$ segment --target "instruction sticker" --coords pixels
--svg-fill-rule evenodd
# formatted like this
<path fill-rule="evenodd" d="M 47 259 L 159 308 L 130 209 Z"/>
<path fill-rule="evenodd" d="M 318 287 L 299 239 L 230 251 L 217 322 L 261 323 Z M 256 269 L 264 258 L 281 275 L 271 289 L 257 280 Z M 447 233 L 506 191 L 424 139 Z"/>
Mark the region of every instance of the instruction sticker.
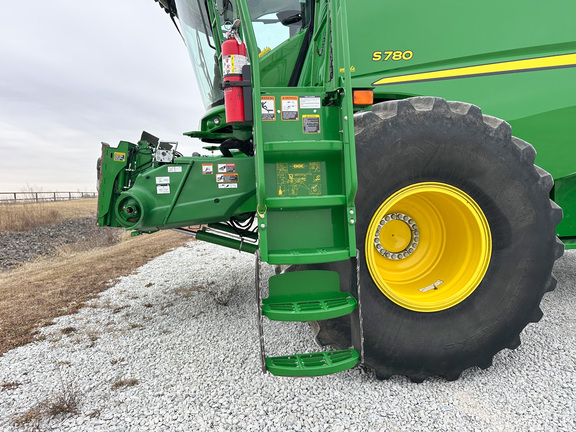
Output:
<path fill-rule="evenodd" d="M 124 162 L 125 160 L 126 154 L 124 153 L 115 152 L 113 156 L 114 161 Z"/>
<path fill-rule="evenodd" d="M 202 174 L 205 175 L 209 175 L 213 174 L 213 164 L 202 164 Z"/>
<path fill-rule="evenodd" d="M 276 119 L 275 96 L 261 96 L 261 105 L 262 121 L 275 121 Z"/>
<path fill-rule="evenodd" d="M 282 96 L 281 99 L 282 116 L 282 120 L 296 121 L 299 119 L 298 102 L 299 99 L 298 96 Z"/>
<path fill-rule="evenodd" d="M 237 183 L 238 181 L 238 174 L 217 174 L 216 177 L 216 182 L 219 183 Z"/>
<path fill-rule="evenodd" d="M 218 173 L 231 173 L 235 172 L 235 163 L 226 163 L 224 164 L 219 164 L 217 165 Z"/>
<path fill-rule="evenodd" d="M 168 172 L 171 173 L 182 172 L 182 167 L 180 166 L 170 166 L 172 167 L 168 167 Z"/>
<path fill-rule="evenodd" d="M 225 76 L 232 74 L 242 74 L 242 70 L 243 66 L 247 64 L 246 56 L 240 55 L 228 55 L 223 57 L 223 72 Z"/>
<path fill-rule="evenodd" d="M 157 194 L 170 194 L 170 185 L 157 185 Z"/>
<path fill-rule="evenodd" d="M 321 107 L 321 98 L 317 96 L 301 96 L 300 99 L 300 109 L 320 109 Z"/>
<path fill-rule="evenodd" d="M 304 115 L 302 116 L 303 122 L 303 132 L 306 133 L 319 133 L 320 131 L 320 116 L 318 115 Z"/>
<path fill-rule="evenodd" d="M 223 184 L 218 184 L 218 187 L 219 189 L 238 188 L 238 183 L 221 183 Z"/>
<path fill-rule="evenodd" d="M 325 186 L 323 179 L 324 175 L 321 162 L 291 162 L 289 163 L 276 163 L 276 169 L 277 195 L 286 197 L 295 196 L 320 196 Z"/>
<path fill-rule="evenodd" d="M 166 176 L 167 177 L 156 177 L 156 184 L 169 184 L 170 182 L 170 177 Z"/>

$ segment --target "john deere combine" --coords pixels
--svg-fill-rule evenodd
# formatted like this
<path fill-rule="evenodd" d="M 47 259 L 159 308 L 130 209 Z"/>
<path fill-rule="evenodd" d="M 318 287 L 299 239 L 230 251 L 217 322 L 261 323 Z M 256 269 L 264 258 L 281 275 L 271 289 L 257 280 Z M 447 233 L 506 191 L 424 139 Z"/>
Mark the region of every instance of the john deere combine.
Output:
<path fill-rule="evenodd" d="M 158 0 L 161 7 L 180 24 L 207 112 L 197 129 L 184 135 L 201 139 L 214 152 L 209 156 L 179 154 L 175 143 L 163 142 L 145 132 L 136 144 L 123 141 L 115 148 L 103 146 L 98 221 L 101 226 L 121 226 L 140 234 L 165 229 L 184 229 L 202 240 L 255 254 L 260 320 L 312 321 L 320 344 L 334 347 L 338 350 L 267 358 L 261 324 L 262 369 L 281 376 L 323 375 L 362 364 L 373 369 L 380 379 L 399 373 L 419 382 L 434 374 L 453 381 L 468 367 L 489 367 L 496 352 L 518 346 L 522 329 L 542 316 L 539 304 L 544 293 L 556 287 L 551 268 L 565 247 L 576 247 L 576 53 L 576 2 L 560 0 L 550 4 L 532 0 L 521 2 L 486 0 L 479 2 L 446 1 L 248 0 Z M 266 281 L 260 278 L 260 262 L 290 267 Z M 269 285 L 268 298 L 260 293 Z"/>

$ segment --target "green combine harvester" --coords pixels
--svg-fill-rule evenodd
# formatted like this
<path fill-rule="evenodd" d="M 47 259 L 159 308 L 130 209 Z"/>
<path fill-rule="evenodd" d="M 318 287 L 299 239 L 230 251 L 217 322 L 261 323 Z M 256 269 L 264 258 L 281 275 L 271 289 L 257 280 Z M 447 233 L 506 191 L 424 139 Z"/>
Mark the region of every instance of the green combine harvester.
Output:
<path fill-rule="evenodd" d="M 455 380 L 468 367 L 488 368 L 499 350 L 517 348 L 524 326 L 541 318 L 540 300 L 557 285 L 551 270 L 565 248 L 576 248 L 576 1 L 559 0 L 549 5 L 539 1 L 463 1 L 231 0 L 156 0 L 178 26 L 189 52 L 206 111 L 197 130 L 184 134 L 202 140 L 213 155 L 181 155 L 176 145 L 144 132 L 136 144 L 123 141 L 116 147 L 102 146 L 98 224 L 147 233 L 169 228 L 188 232 L 198 239 L 254 254 L 260 316 L 259 327 L 263 370 L 276 375 L 303 376 L 331 374 L 361 364 L 373 370 L 379 379 L 404 374 L 417 383 L 433 375 Z M 337 350 L 266 357 L 262 320 L 311 321 L 318 343 Z M 266 281 L 261 277 L 261 261 L 283 269 Z"/>

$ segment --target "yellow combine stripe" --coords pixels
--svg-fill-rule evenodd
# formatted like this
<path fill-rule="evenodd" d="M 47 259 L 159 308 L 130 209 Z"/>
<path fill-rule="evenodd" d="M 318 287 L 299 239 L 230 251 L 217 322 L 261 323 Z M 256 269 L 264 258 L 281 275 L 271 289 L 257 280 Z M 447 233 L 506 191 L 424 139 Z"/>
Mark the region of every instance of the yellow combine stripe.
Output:
<path fill-rule="evenodd" d="M 382 85 L 434 80 L 460 78 L 485 75 L 520 72 L 565 67 L 576 67 L 576 54 L 567 54 L 561 55 L 496 63 L 490 64 L 466 67 L 429 72 L 413 74 L 380 79 L 373 84 L 375 85 Z"/>

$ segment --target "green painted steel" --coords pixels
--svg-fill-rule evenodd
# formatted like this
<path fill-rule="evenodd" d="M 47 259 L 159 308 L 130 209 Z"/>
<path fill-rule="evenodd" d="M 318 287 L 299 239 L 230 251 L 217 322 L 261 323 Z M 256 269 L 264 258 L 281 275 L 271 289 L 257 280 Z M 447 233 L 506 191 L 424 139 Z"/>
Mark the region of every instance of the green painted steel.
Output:
<path fill-rule="evenodd" d="M 398 1 L 369 2 L 361 0 L 350 11 L 349 21 L 351 25 L 350 42 L 356 49 L 352 51 L 353 86 L 374 86 L 375 97 L 387 99 L 411 96 L 429 95 L 476 104 L 486 113 L 506 120 L 512 124 L 515 135 L 533 144 L 538 150 L 537 164 L 551 173 L 557 179 L 576 172 L 576 153 L 572 151 L 576 136 L 576 123 L 573 118 L 576 111 L 576 51 L 576 2 L 569 0 L 555 1 L 553 6 L 536 0 L 523 1 L 521 7 L 514 1 L 484 0 L 478 3 L 453 1 L 431 2 L 424 0 L 415 0 L 409 3 Z M 384 16 L 409 18 L 409 27 L 403 19 L 386 19 L 386 25 L 381 25 Z M 378 28 L 377 38 L 372 30 Z M 378 84 L 381 79 L 389 80 Z"/>
<path fill-rule="evenodd" d="M 253 211 L 255 182 L 252 159 L 239 154 L 231 158 L 216 156 L 194 157 L 178 157 L 171 163 L 163 163 L 155 162 L 152 155 L 156 149 L 143 140 L 137 145 L 122 141 L 118 148 L 104 147 L 102 161 L 102 180 L 100 184 L 99 209 L 98 225 L 122 226 L 127 229 L 143 232 L 153 232 L 160 229 L 175 228 L 192 225 L 226 221 L 235 216 L 239 216 Z"/>
<path fill-rule="evenodd" d="M 261 258 L 272 264 L 302 264 L 344 260 L 356 255 L 354 224 L 355 220 L 354 198 L 357 186 L 349 68 L 344 68 L 323 86 L 309 87 L 263 87 L 261 76 L 269 66 L 270 53 L 263 56 L 261 69 L 257 38 L 251 26 L 242 26 L 243 34 L 252 65 L 252 97 L 254 101 L 254 132 L 253 139 L 255 151 L 257 208 Z M 345 18 L 340 11 L 327 4 L 325 14 L 331 14 L 335 33 L 345 35 Z M 347 52 L 343 47 L 333 52 L 334 65 L 344 65 L 349 61 Z M 242 22 L 250 21 L 250 12 L 246 1 L 238 1 L 236 5 Z M 279 79 L 285 79 L 286 75 L 279 74 Z M 279 46 L 284 50 L 285 43 Z"/>
<path fill-rule="evenodd" d="M 373 86 L 376 100 L 395 99 L 416 96 L 438 96 L 450 100 L 464 101 L 479 106 L 483 112 L 508 121 L 514 135 L 532 144 L 537 150 L 536 164 L 552 174 L 557 184 L 576 171 L 576 25 L 576 2 L 569 0 L 554 1 L 554 5 L 535 0 L 523 1 L 521 5 L 514 1 L 484 0 L 477 2 L 448 1 L 430 2 L 426 0 L 369 2 L 361 0 L 355 2 L 349 13 L 351 54 L 353 87 Z M 565 217 L 558 227 L 559 236 L 576 236 L 576 202 L 566 187 L 557 187 L 553 198 L 563 208 Z"/>
<path fill-rule="evenodd" d="M 357 351 L 353 349 L 348 350 L 332 351 L 292 355 L 277 357 L 270 357 L 266 358 L 266 367 L 268 371 L 277 376 L 318 376 L 336 373 L 352 368 L 359 362 L 359 355 Z"/>
<path fill-rule="evenodd" d="M 178 15 L 206 111 L 198 129 L 184 134 L 210 144 L 213 155 L 161 157 L 161 144 L 144 139 L 136 144 L 123 141 L 115 148 L 103 146 L 98 215 L 99 225 L 121 226 L 139 233 L 199 224 L 209 224 L 195 233 L 198 239 L 251 253 L 271 264 L 315 264 L 347 260 L 356 263 L 356 211 L 354 202 L 358 185 L 355 146 L 354 113 L 373 106 L 353 106 L 353 89 L 372 89 L 376 102 L 419 96 L 436 96 L 477 105 L 486 113 L 511 122 L 514 134 L 534 145 L 538 153 L 536 163 L 553 175 L 556 184 L 551 197 L 564 208 L 565 220 L 557 227 L 568 248 L 576 248 L 576 98 L 576 1 L 556 0 L 553 5 L 534 0 L 465 2 L 453 0 L 430 1 L 304 0 L 215 0 L 209 3 L 192 0 L 155 0 L 172 15 Z M 341 291 L 338 273 L 318 271 L 300 271 L 270 277 L 270 296 L 263 301 L 261 313 L 273 320 L 294 321 L 320 320 L 351 314 L 353 341 L 359 341 L 359 319 L 356 298 Z M 252 102 L 252 121 L 226 124 L 221 45 L 236 20 L 240 20 L 237 36 L 247 45 L 251 82 L 242 89 Z M 265 368 L 275 375 L 296 376 L 325 375 L 353 367 L 360 359 L 355 349 L 265 358 Z M 226 150 L 232 145 L 232 158 Z"/>
<path fill-rule="evenodd" d="M 208 232 L 204 230 L 199 230 L 195 235 L 196 239 L 207 242 L 234 249 L 236 250 L 253 254 L 258 250 L 258 246 L 253 244 L 243 242 Z"/>
<path fill-rule="evenodd" d="M 357 305 L 357 301 L 349 294 L 340 291 L 340 279 L 338 273 L 331 271 L 310 270 L 306 271 L 290 272 L 272 276 L 269 280 L 269 297 L 263 300 L 262 313 L 271 320 L 286 321 L 314 321 L 339 317 L 351 313 Z"/>
<path fill-rule="evenodd" d="M 514 2 L 487 0 L 477 3 L 448 0 L 433 3 L 423 0 L 408 3 L 397 0 L 348 2 L 344 0 L 293 2 L 264 2 L 260 0 L 236 0 L 231 9 L 221 0 L 199 7 L 203 3 L 190 0 L 160 0 L 161 6 L 180 18 L 195 67 L 202 67 L 199 54 L 205 63 L 197 77 L 208 101 L 208 110 L 198 129 L 187 134 L 217 145 L 227 138 L 252 139 L 257 152 L 250 167 L 243 164 L 241 178 L 257 179 L 254 198 L 245 200 L 243 209 L 261 214 L 263 259 L 279 263 L 290 263 L 293 247 L 280 249 L 279 244 L 290 241 L 290 234 L 270 231 L 270 224 L 289 223 L 297 216 L 301 223 L 297 230 L 304 239 L 316 234 L 317 218 L 301 208 L 317 208 L 322 217 L 334 219 L 335 231 L 345 231 L 330 250 L 333 259 L 346 259 L 338 250 L 341 243 L 353 249 L 354 227 L 346 224 L 338 206 L 352 212 L 356 185 L 354 146 L 353 109 L 350 94 L 352 88 L 373 88 L 376 101 L 424 95 L 468 102 L 481 107 L 483 112 L 510 121 L 515 135 L 533 144 L 538 152 L 536 163 L 552 174 L 556 182 L 553 198 L 564 209 L 565 219 L 557 228 L 562 237 L 576 237 L 576 204 L 572 191 L 573 175 L 576 171 L 576 152 L 572 151 L 576 140 L 576 26 L 576 4 L 571 0 L 558 0 L 551 6 L 535 0 L 524 1 L 521 8 Z M 246 42 L 252 67 L 252 89 L 255 123 L 226 125 L 218 82 L 221 77 L 221 45 L 225 23 L 237 18 L 242 20 L 241 37 Z M 342 167 L 343 191 L 329 192 L 315 203 L 309 193 L 291 201 L 282 202 L 277 193 L 279 164 L 321 162 L 326 180 L 331 186 L 339 163 Z M 303 132 L 305 121 L 262 121 L 261 96 L 273 97 L 279 111 L 283 95 L 300 97 L 320 95 L 323 106 L 316 112 L 302 110 L 308 128 L 321 127 L 314 138 Z M 120 194 L 131 192 L 114 187 L 114 181 L 134 177 L 123 171 L 121 163 L 112 164 L 106 161 L 102 176 L 99 224 L 127 226 L 131 217 L 114 211 L 114 203 Z M 164 225 L 161 217 L 134 227 L 153 230 L 188 224 L 206 217 L 210 221 L 226 221 L 225 217 L 235 213 L 238 202 L 233 199 L 221 200 L 219 216 L 199 208 L 212 205 L 207 198 L 186 195 L 186 199 L 198 200 L 189 216 L 169 217 Z M 304 26 L 280 24 L 274 16 L 274 12 L 301 7 L 304 15 Z M 289 84 L 310 25 L 314 30 L 310 36 L 310 46 L 303 58 L 302 71 L 295 86 Z M 310 262 L 315 248 L 305 244 L 301 249 L 307 257 L 298 262 Z M 154 196 L 148 205 L 170 208 L 163 197 Z M 318 232 L 319 243 L 332 234 L 324 229 Z M 295 224 L 288 224 L 285 231 L 294 232 Z M 140 179 L 137 187 L 147 189 Z M 209 69 L 213 58 L 217 67 Z M 196 179 L 193 165 L 190 174 Z"/>
<path fill-rule="evenodd" d="M 123 140 L 116 148 L 112 148 L 107 144 L 103 143 L 100 161 L 99 197 L 98 202 L 98 224 L 101 226 L 109 226 L 118 227 L 122 226 L 115 216 L 113 206 L 117 196 L 122 192 L 122 188 L 128 181 L 128 173 L 126 170 L 129 160 L 128 156 L 135 146 Z M 147 155 L 141 154 L 140 159 L 149 157 Z M 148 163 L 149 162 L 140 160 L 140 162 Z"/>

